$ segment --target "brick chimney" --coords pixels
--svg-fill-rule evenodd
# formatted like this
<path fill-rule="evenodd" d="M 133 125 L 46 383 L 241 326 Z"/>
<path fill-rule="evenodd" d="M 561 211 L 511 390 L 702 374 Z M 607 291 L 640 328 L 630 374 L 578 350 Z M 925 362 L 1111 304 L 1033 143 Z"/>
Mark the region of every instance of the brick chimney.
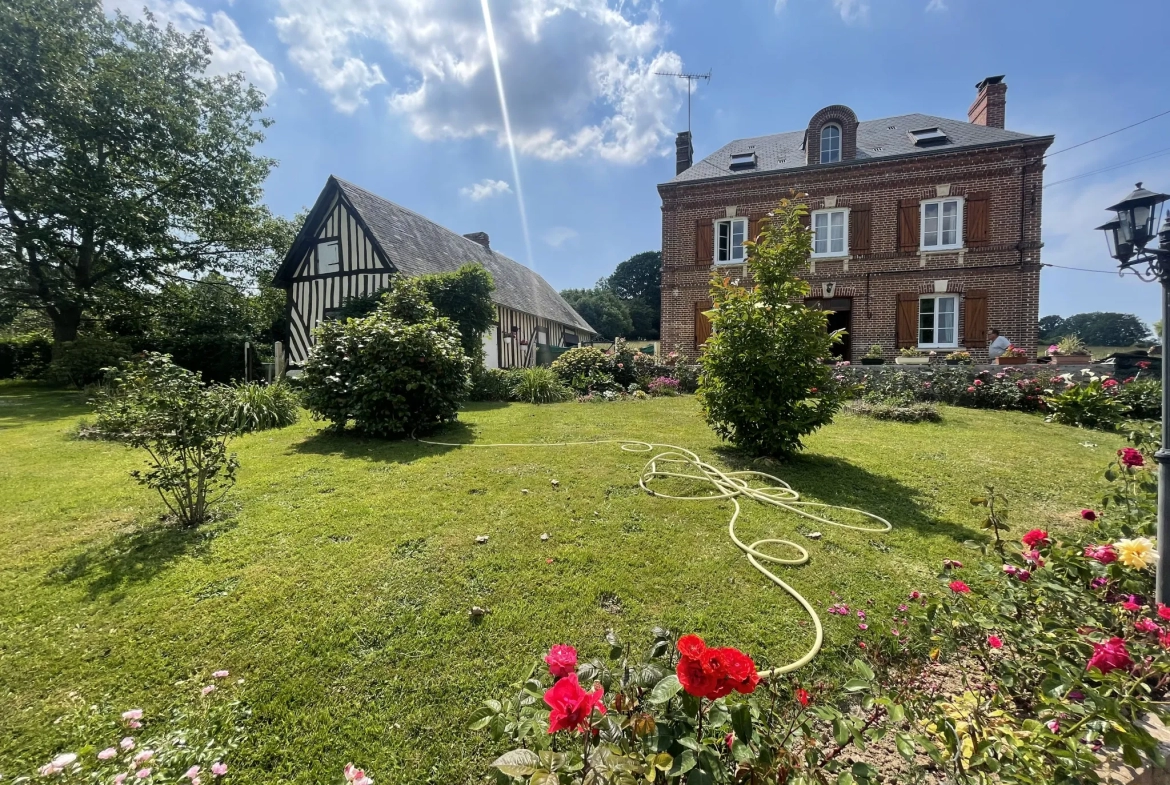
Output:
<path fill-rule="evenodd" d="M 676 175 L 681 174 L 693 166 L 693 149 L 690 131 L 678 133 L 676 141 Z"/>
<path fill-rule="evenodd" d="M 463 236 L 477 243 L 490 250 L 490 246 L 489 235 L 484 232 L 476 232 L 465 234 Z"/>
<path fill-rule="evenodd" d="M 968 110 L 969 123 L 1004 129 L 1005 123 L 1007 85 L 1003 83 L 1004 75 L 999 75 L 986 78 L 976 85 L 978 93 L 975 100 Z"/>

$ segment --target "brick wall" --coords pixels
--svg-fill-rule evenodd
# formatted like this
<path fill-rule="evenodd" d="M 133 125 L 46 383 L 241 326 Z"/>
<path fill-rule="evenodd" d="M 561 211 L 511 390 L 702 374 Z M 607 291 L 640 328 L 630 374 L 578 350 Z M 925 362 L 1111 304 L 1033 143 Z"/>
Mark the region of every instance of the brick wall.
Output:
<path fill-rule="evenodd" d="M 805 201 L 811 209 L 820 209 L 835 198 L 837 207 L 868 206 L 872 214 L 869 253 L 830 260 L 811 260 L 805 275 L 816 298 L 824 295 L 822 284 L 829 281 L 837 286 L 833 298 L 852 298 L 851 359 L 860 358 L 874 342 L 882 345 L 885 357 L 895 356 L 895 311 L 898 293 L 943 291 L 960 295 L 957 321 L 962 345 L 963 291 L 987 289 L 988 323 L 1030 354 L 1035 351 L 1038 314 L 1043 153 L 1050 141 L 1045 139 L 1006 146 L 961 150 L 889 161 L 870 161 L 822 168 L 813 166 L 790 171 L 737 175 L 706 182 L 670 183 L 659 186 L 663 215 L 662 343 L 666 351 L 677 348 L 691 358 L 695 356 L 695 303 L 707 301 L 711 263 L 696 264 L 696 230 L 698 222 L 723 218 L 732 207 L 736 216 L 758 218 L 794 190 L 809 194 Z M 934 198 L 948 194 L 955 197 L 987 192 L 990 230 L 987 242 L 954 251 L 920 253 L 897 250 L 897 211 L 900 200 Z M 743 278 L 745 267 L 720 265 L 721 274 Z M 979 361 L 986 359 L 986 348 L 971 349 Z"/>

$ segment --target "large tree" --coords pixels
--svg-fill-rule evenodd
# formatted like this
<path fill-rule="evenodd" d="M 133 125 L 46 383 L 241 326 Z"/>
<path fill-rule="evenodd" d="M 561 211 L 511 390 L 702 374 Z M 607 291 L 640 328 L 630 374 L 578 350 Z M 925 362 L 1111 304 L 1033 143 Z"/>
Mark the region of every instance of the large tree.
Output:
<path fill-rule="evenodd" d="M 1042 339 L 1053 341 L 1065 336 L 1077 336 L 1086 344 L 1092 346 L 1125 347 L 1150 339 L 1150 329 L 1142 320 L 1132 314 L 1105 312 L 1092 312 L 1073 315 L 1054 325 L 1051 321 L 1054 317 L 1044 317 L 1040 321 Z M 1045 331 L 1046 321 L 1051 329 Z"/>
<path fill-rule="evenodd" d="M 632 322 L 632 333 L 629 337 L 656 339 L 660 336 L 662 256 L 660 251 L 650 251 L 637 254 L 619 264 L 615 270 L 604 282 L 606 287 L 626 303 Z"/>
<path fill-rule="evenodd" d="M 603 338 L 610 339 L 630 336 L 633 332 L 633 324 L 627 305 L 611 291 L 599 285 L 592 289 L 571 289 L 562 291 L 561 295 Z"/>
<path fill-rule="evenodd" d="M 268 213 L 260 203 L 261 185 L 275 162 L 253 153 L 268 122 L 259 117 L 265 97 L 240 76 L 206 76 L 210 50 L 204 36 L 160 28 L 151 17 L 139 24 L 122 16 L 106 17 L 98 0 L 8 0 L 0 6 L 0 303 L 41 310 L 51 319 L 56 342 L 75 340 L 86 312 L 108 295 L 157 285 L 180 273 L 232 268 L 239 256 L 263 247 Z"/>

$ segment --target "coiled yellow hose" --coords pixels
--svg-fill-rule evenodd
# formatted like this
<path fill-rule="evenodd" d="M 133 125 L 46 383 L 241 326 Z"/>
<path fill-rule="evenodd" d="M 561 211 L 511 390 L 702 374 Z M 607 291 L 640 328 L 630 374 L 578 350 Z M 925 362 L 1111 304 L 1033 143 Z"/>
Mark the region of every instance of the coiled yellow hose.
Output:
<path fill-rule="evenodd" d="M 436 446 L 462 448 L 530 448 L 571 447 L 616 444 L 624 451 L 649 453 L 657 449 L 665 450 L 653 456 L 645 465 L 639 479 L 639 486 L 652 496 L 675 500 L 702 501 L 729 499 L 735 507 L 727 528 L 730 538 L 757 570 L 795 599 L 809 615 L 815 627 L 815 641 L 806 654 L 792 663 L 760 672 L 762 679 L 791 672 L 807 664 L 817 655 L 823 645 L 823 628 L 818 614 L 802 595 L 765 566 L 763 562 L 798 567 L 810 561 L 808 551 L 797 543 L 782 539 L 761 539 L 747 545 L 736 536 L 735 526 L 741 510 L 739 498 L 744 497 L 777 507 L 823 524 L 860 532 L 885 533 L 893 527 L 886 519 L 865 510 L 801 500 L 798 492 L 779 477 L 753 470 L 725 472 L 705 462 L 693 451 L 677 446 L 631 439 L 614 439 L 568 442 L 530 443 L 449 443 L 417 439 L 421 443 Z M 715 487 L 713 493 L 697 496 L 680 496 L 661 493 L 651 488 L 650 483 L 663 477 L 703 482 Z M 875 521 L 876 526 L 864 526 L 841 523 L 811 512 L 807 508 L 835 509 L 855 513 Z M 797 558 L 783 558 L 760 552 L 759 546 L 774 545 L 791 548 L 798 553 Z M 752 477 L 763 483 L 760 487 L 751 487 Z"/>

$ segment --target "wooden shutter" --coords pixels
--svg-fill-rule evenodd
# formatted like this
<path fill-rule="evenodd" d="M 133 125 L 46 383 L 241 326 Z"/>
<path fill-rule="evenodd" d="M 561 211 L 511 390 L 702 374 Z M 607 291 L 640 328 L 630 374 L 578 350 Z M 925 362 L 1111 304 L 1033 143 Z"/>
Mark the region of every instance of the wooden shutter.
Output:
<path fill-rule="evenodd" d="M 897 230 L 899 252 L 917 252 L 920 246 L 920 199 L 903 199 L 899 201 Z"/>
<path fill-rule="evenodd" d="M 990 239 L 989 192 L 977 192 L 966 196 L 966 216 L 964 222 L 965 245 L 974 246 L 986 245 Z"/>
<path fill-rule="evenodd" d="M 871 207 L 867 205 L 860 205 L 851 208 L 849 214 L 849 253 L 861 255 L 870 254 L 871 232 Z"/>
<path fill-rule="evenodd" d="M 696 264 L 709 263 L 713 262 L 714 244 L 713 221 L 709 220 L 701 220 L 696 223 L 696 229 L 695 233 L 696 243 L 695 249 L 696 255 Z"/>
<path fill-rule="evenodd" d="M 757 241 L 758 236 L 762 228 L 762 219 L 760 216 L 755 218 L 750 218 L 748 224 L 748 235 L 747 239 L 754 242 Z"/>
<path fill-rule="evenodd" d="M 710 302 L 696 302 L 694 306 L 694 321 L 695 343 L 696 348 L 702 346 L 710 337 L 712 333 L 712 327 L 709 319 L 704 312 L 711 308 Z"/>
<path fill-rule="evenodd" d="M 917 346 L 918 319 L 918 302 L 919 298 L 917 293 L 899 293 L 897 297 L 896 320 L 896 345 L 899 349 Z"/>
<path fill-rule="evenodd" d="M 987 334 L 988 330 L 987 315 L 987 290 L 968 290 L 964 297 L 964 336 L 963 345 L 968 348 L 982 348 L 987 346 Z"/>

